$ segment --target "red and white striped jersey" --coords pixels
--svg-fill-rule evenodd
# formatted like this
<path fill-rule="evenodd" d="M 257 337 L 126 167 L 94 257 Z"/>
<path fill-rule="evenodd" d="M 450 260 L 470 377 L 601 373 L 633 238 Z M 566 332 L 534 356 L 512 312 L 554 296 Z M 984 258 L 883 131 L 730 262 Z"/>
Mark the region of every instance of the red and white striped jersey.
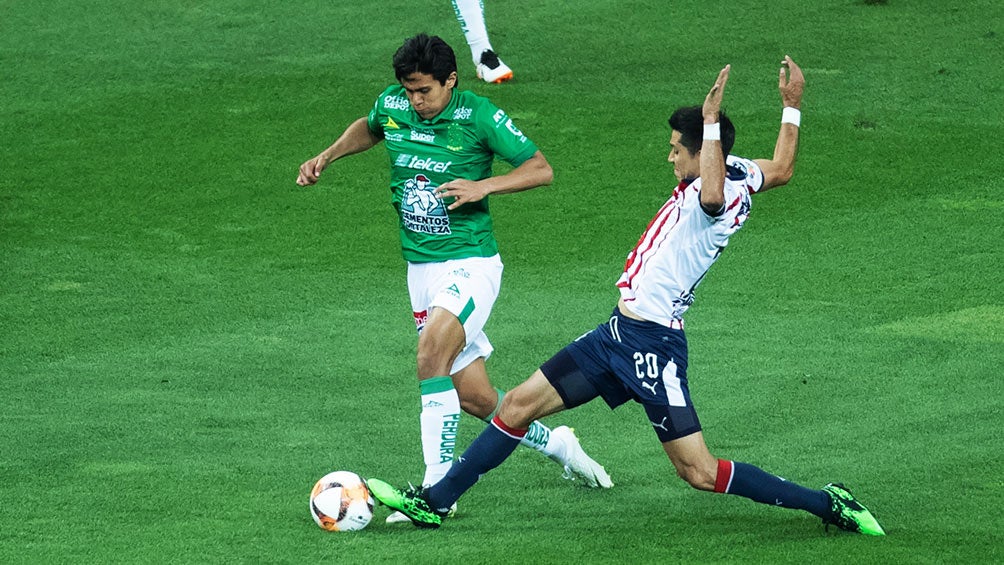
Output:
<path fill-rule="evenodd" d="M 700 205 L 701 178 L 688 183 L 681 182 L 647 227 L 633 250 L 629 253 L 623 273 L 617 282 L 622 298 L 632 312 L 645 319 L 670 327 L 682 329 L 684 313 L 693 302 L 695 289 L 728 243 L 730 236 L 740 229 L 749 214 L 752 194 L 760 190 L 764 181 L 763 171 L 753 161 L 730 155 L 727 160 L 726 180 L 724 185 L 725 205 L 723 212 L 717 216 L 709 216 Z"/>

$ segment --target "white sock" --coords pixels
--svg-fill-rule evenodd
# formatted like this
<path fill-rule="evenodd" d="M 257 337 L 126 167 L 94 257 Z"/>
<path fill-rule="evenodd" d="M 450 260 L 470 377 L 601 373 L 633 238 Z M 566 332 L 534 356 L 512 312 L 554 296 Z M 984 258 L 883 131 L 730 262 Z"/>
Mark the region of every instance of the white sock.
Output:
<path fill-rule="evenodd" d="M 461 411 L 459 397 L 453 386 L 451 377 L 443 376 L 424 380 L 420 382 L 422 409 L 420 417 L 421 433 L 424 462 L 426 467 L 422 485 L 432 485 L 439 481 L 450 469 L 454 456 Z"/>
<path fill-rule="evenodd" d="M 493 50 L 489 40 L 484 18 L 483 4 L 481 0 L 451 0 L 458 20 L 471 51 L 472 60 L 479 65 L 482 52 L 486 50 Z"/>
<path fill-rule="evenodd" d="M 525 446 L 533 448 L 551 458 L 557 460 L 564 457 L 564 447 L 562 443 L 559 439 L 552 436 L 551 429 L 544 425 L 538 421 L 532 421 L 526 434 L 520 443 Z"/>

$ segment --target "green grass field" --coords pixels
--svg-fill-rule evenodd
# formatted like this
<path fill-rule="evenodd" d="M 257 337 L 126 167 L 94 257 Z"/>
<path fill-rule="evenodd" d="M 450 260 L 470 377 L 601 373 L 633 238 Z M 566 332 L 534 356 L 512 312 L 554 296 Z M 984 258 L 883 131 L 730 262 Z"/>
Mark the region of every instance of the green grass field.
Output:
<path fill-rule="evenodd" d="M 487 0 L 489 29 L 517 80 L 501 87 L 476 82 L 463 38 L 447 0 L 268 3 L 204 0 L 2 2 L 0 140 L 0 563 L 716 563 L 971 563 L 1004 561 L 1004 386 L 1004 185 L 1002 181 L 1004 4 L 988 0 L 704 2 Z M 507 279 L 488 330 L 497 349 L 488 366 L 497 385 L 512 388 L 561 346 L 602 321 L 614 305 L 622 260 L 673 186 L 666 118 L 679 105 L 700 103 L 724 63 L 733 66 L 724 104 L 738 127 L 736 154 L 770 156 L 781 113 L 776 72 L 786 52 L 802 65 L 807 79 L 799 165 L 791 185 L 756 198 L 751 219 L 701 287 L 688 319 L 691 388 L 712 451 L 812 486 L 843 480 L 874 512 L 889 534 L 879 539 L 824 530 L 815 517 L 693 491 L 676 477 L 638 405 L 611 412 L 600 401 L 547 421 L 576 427 L 585 447 L 612 473 L 616 488 L 598 493 L 561 481 L 557 466 L 523 449 L 461 499 L 460 516 L 436 532 L 384 524 L 382 507 L 367 530 L 353 534 L 322 533 L 306 512 L 309 488 L 326 471 L 345 469 L 402 483 L 421 479 L 413 330 L 382 148 L 336 163 L 313 188 L 295 186 L 297 166 L 329 144 L 393 79 L 389 58 L 404 38 L 421 30 L 440 34 L 457 49 L 463 87 L 492 97 L 543 150 L 557 172 L 552 187 L 492 200 Z M 483 424 L 467 417 L 461 432 L 466 446 Z"/>

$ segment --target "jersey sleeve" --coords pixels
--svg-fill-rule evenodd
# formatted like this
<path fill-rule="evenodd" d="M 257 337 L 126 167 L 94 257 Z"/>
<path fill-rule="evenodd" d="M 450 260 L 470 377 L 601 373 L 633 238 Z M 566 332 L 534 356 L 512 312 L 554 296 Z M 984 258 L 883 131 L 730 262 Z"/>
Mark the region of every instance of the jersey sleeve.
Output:
<path fill-rule="evenodd" d="M 495 155 L 513 166 L 517 167 L 532 157 L 538 150 L 537 146 L 520 131 L 506 113 L 485 99 L 477 111 L 477 127 L 482 140 Z"/>
<path fill-rule="evenodd" d="M 764 185 L 764 175 L 762 169 L 752 160 L 733 155 L 729 155 L 726 162 L 728 166 L 733 167 L 743 173 L 744 177 L 742 182 L 749 194 L 754 194 L 760 191 Z"/>
<path fill-rule="evenodd" d="M 367 126 L 369 131 L 381 138 L 384 136 L 384 125 L 385 121 L 383 117 L 386 113 L 384 106 L 384 102 L 392 93 L 393 85 L 380 94 L 374 102 L 374 104 L 367 117 Z"/>
<path fill-rule="evenodd" d="M 744 179 L 735 178 L 727 176 L 723 188 L 724 202 L 720 211 L 716 214 L 709 214 L 701 208 L 701 212 L 710 224 L 718 226 L 710 232 L 725 240 L 740 227 L 749 215 L 752 192 L 749 191 Z M 691 186 L 699 194 L 702 187 L 701 181 L 698 177 Z"/>
<path fill-rule="evenodd" d="M 725 195 L 724 211 L 716 220 L 723 223 L 728 231 L 738 229 L 749 215 L 750 209 L 752 192 L 748 191 L 748 186 L 741 181 L 734 181 L 728 180 L 725 184 L 724 197 Z"/>

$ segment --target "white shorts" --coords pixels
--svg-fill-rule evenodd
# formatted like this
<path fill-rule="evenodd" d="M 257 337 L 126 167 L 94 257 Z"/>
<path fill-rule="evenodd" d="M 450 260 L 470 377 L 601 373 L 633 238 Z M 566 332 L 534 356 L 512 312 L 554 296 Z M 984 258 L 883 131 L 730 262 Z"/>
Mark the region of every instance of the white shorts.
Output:
<path fill-rule="evenodd" d="M 498 254 L 485 258 L 478 257 L 430 263 L 408 263 L 408 287 L 416 326 L 419 334 L 424 327 L 430 308 L 441 307 L 454 314 L 460 321 L 465 331 L 466 343 L 464 348 L 455 360 L 451 370 L 452 375 L 465 368 L 480 357 L 488 358 L 494 350 L 483 330 L 495 301 L 499 295 L 503 265 Z"/>

